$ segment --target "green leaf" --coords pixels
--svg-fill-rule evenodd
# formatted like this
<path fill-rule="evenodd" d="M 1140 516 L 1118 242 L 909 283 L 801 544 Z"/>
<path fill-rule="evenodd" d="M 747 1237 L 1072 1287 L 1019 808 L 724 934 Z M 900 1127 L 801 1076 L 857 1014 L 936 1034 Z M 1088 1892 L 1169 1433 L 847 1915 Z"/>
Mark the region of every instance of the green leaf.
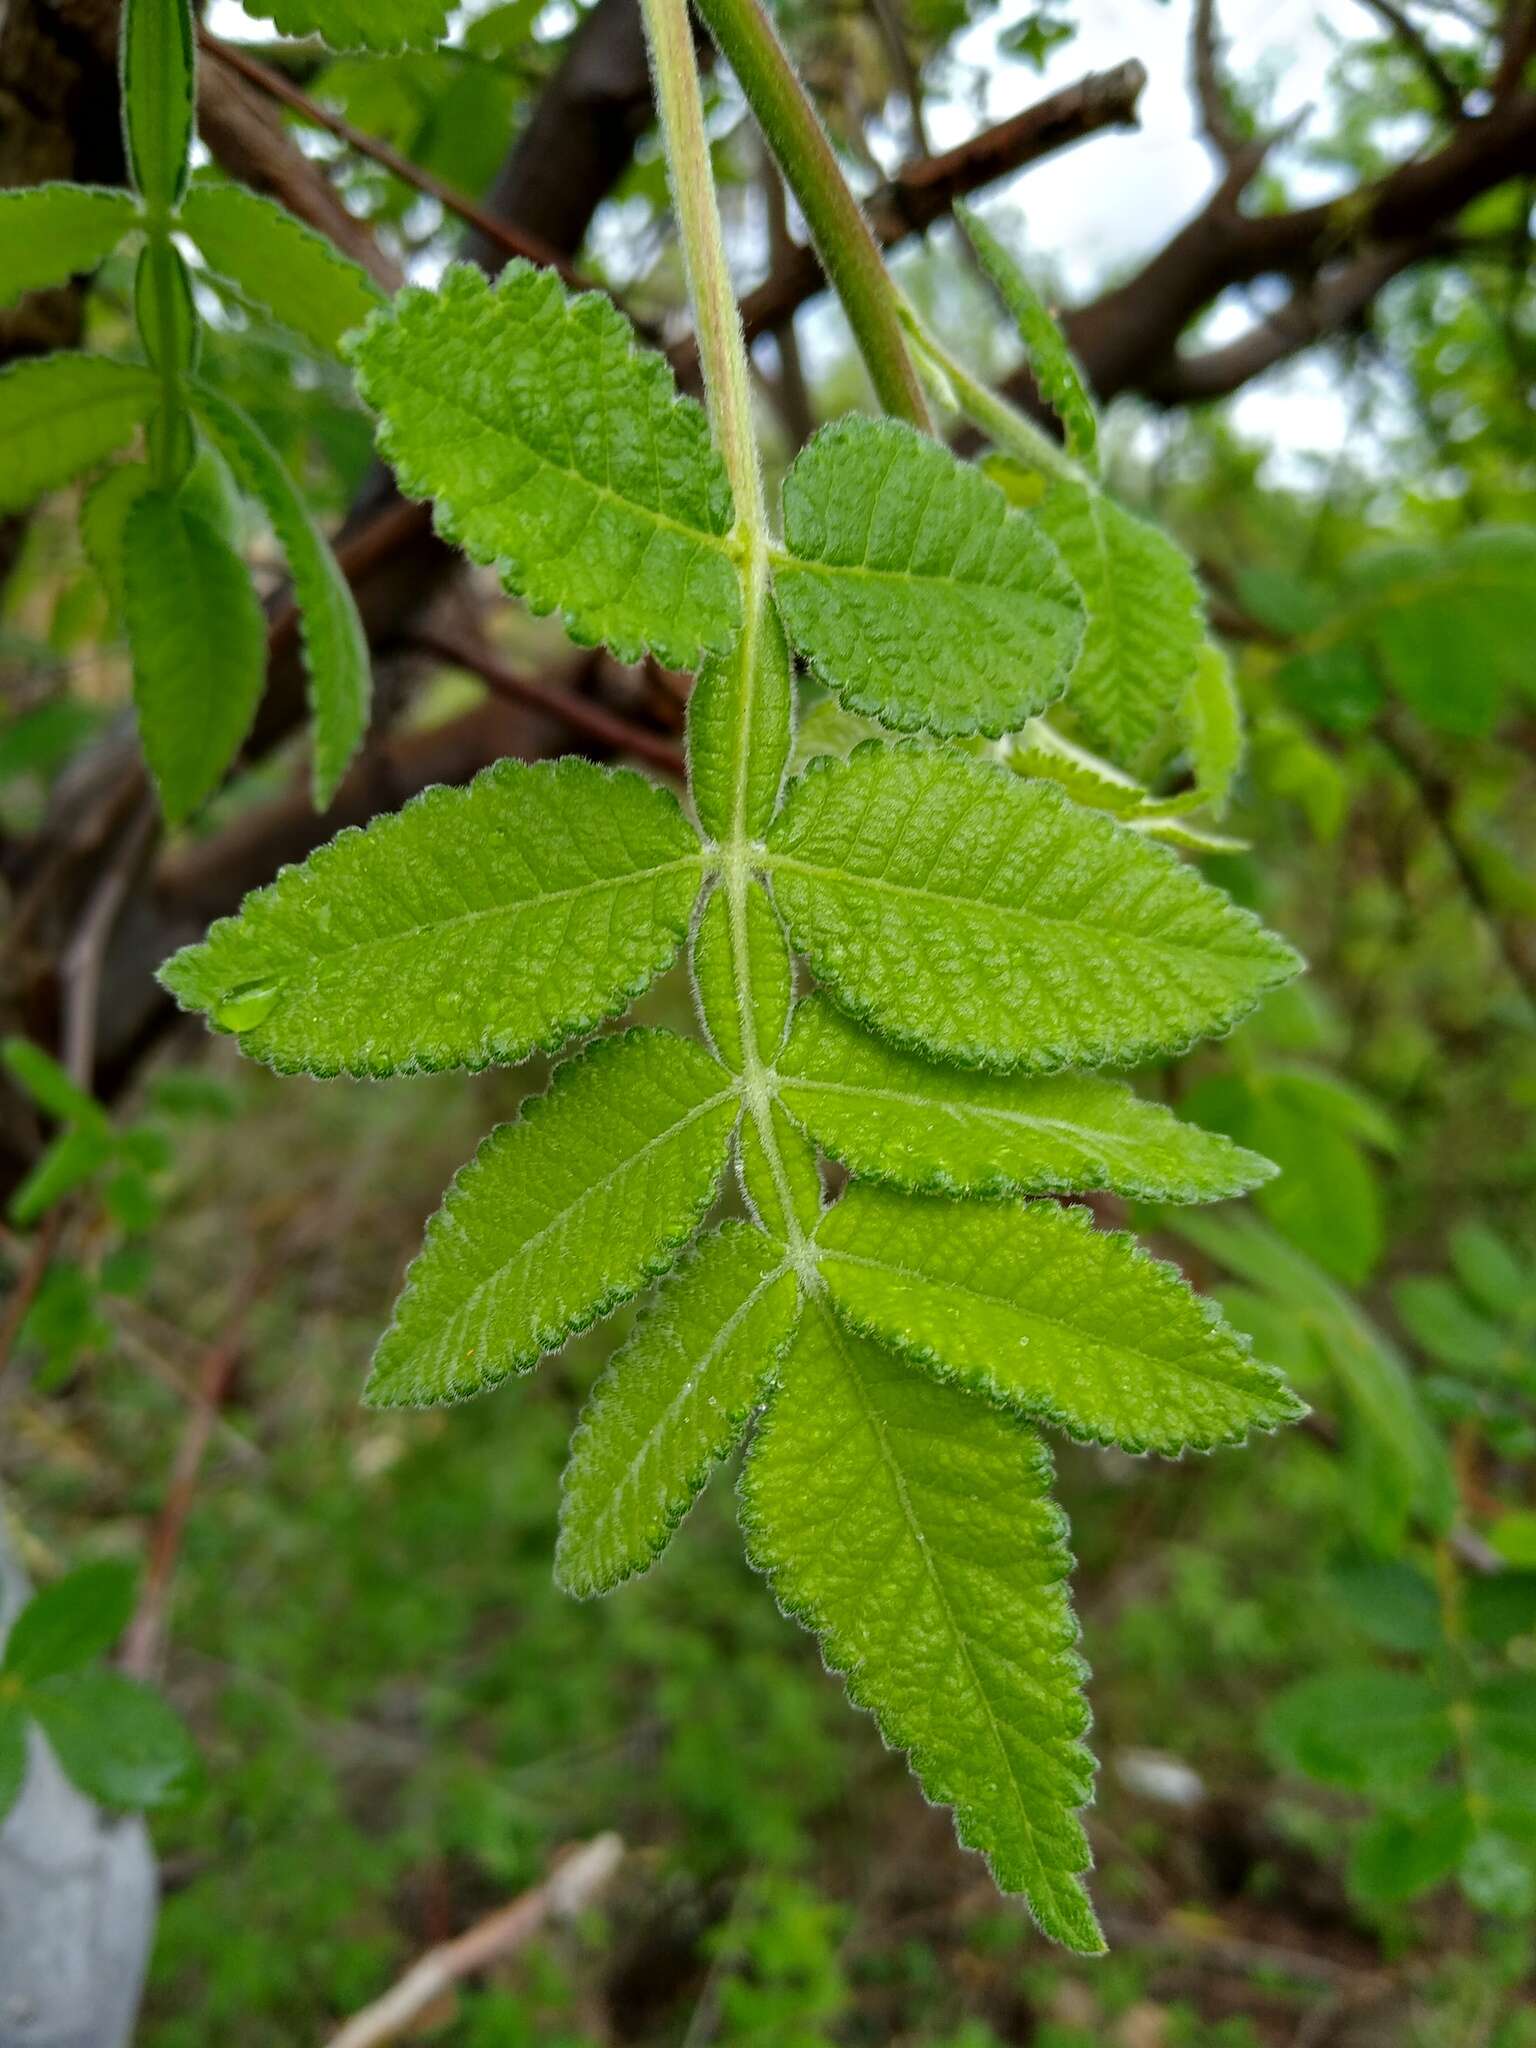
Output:
<path fill-rule="evenodd" d="M 1097 467 L 1097 419 L 1081 368 L 1057 323 L 1015 259 L 972 207 L 962 202 L 955 205 L 954 214 L 1017 325 L 1037 388 L 1062 423 L 1067 452 L 1091 471 Z"/>
<path fill-rule="evenodd" d="M 1208 642 L 1201 650 L 1180 707 L 1180 717 L 1195 778 L 1195 793 L 1217 818 L 1225 813 L 1233 784 L 1241 767 L 1244 753 L 1244 734 L 1241 703 L 1233 680 L 1231 664 L 1223 650 Z"/>
<path fill-rule="evenodd" d="M 526 1104 L 517 1121 L 494 1130 L 455 1181 L 431 1222 L 390 1325 L 375 1354 L 366 1396 L 374 1405 L 415 1406 L 462 1399 L 523 1371 L 671 1267 L 714 1196 L 737 1106 L 727 1075 L 698 1045 L 659 1031 L 633 1031 L 598 1043 L 559 1069 L 547 1094 Z"/>
<path fill-rule="evenodd" d="M 278 204 L 236 183 L 196 182 L 189 189 L 180 209 L 179 223 L 194 240 L 212 270 L 232 281 L 245 294 L 322 351 L 336 353 L 343 333 L 362 324 L 383 302 L 383 296 L 368 274 Z"/>
<path fill-rule="evenodd" d="M 658 1558 L 715 1466 L 737 1444 L 793 1327 L 797 1303 L 796 1277 L 760 1231 L 729 1221 L 707 1238 L 666 1281 L 591 1393 L 573 1440 L 563 1486 L 555 1567 L 558 1582 L 577 1598 L 607 1592 Z"/>
<path fill-rule="evenodd" d="M 887 1742 L 906 1750 L 930 1800 L 954 1806 L 960 1842 L 984 1852 L 1001 1889 L 1023 1893 L 1043 1930 L 1070 1948 L 1093 1954 L 1105 1946 L 1080 1879 L 1091 1858 L 1076 1812 L 1091 1797 L 1092 1763 L 1081 1741 L 1090 1723 L 1066 1582 L 1070 1564 L 1063 1518 L 1048 1497 L 1051 1463 L 1037 1437 L 1012 1418 L 933 1383 L 841 1328 L 819 1303 L 808 1308 L 782 1368 L 769 1412 L 753 1443 L 743 1484 L 743 1517 L 750 1553 L 786 1611 L 820 1634 L 827 1662 L 846 1677 L 851 1702 L 873 1713 Z"/>
<path fill-rule="evenodd" d="M 29 1690 L 26 1700 L 66 1773 L 86 1795 L 114 1808 L 137 1809 L 169 1804 L 184 1797 L 197 1771 L 196 1753 L 182 1721 L 153 1691 L 113 1671 L 61 1674 Z"/>
<path fill-rule="evenodd" d="M 784 1040 L 791 1004 L 793 967 L 782 925 L 761 885 L 753 881 L 744 892 L 741 916 L 746 979 L 744 988 L 738 988 L 728 887 L 720 885 L 711 892 L 693 941 L 692 962 L 701 1015 L 718 1056 L 735 1073 L 743 1070 L 742 1005 L 748 1005 L 758 1060 L 770 1067 Z"/>
<path fill-rule="evenodd" d="M 151 210 L 173 208 L 185 189 L 188 157 L 194 129 L 195 42 L 190 0 L 126 0 L 121 42 L 122 96 L 125 146 L 133 184 Z"/>
<path fill-rule="evenodd" d="M 109 1560 L 78 1568 L 32 1597 L 13 1625 L 0 1667 L 4 1675 L 29 1685 L 92 1662 L 111 1648 L 132 1618 L 137 1575 L 130 1566 Z"/>
<path fill-rule="evenodd" d="M 1415 1790 L 1433 1771 L 1452 1744 L 1452 1726 L 1443 1698 L 1428 1679 L 1410 1672 L 1372 1669 L 1352 1672 L 1330 1672 L 1302 1680 L 1278 1696 L 1267 1714 L 1264 1733 L 1269 1746 L 1282 1763 L 1324 1783 L 1356 1791 Z"/>
<path fill-rule="evenodd" d="M 26 510 L 37 498 L 101 462 L 130 439 L 159 398 L 159 380 L 149 368 L 85 354 L 60 352 L 14 363 L 0 371 L 0 513 Z"/>
<path fill-rule="evenodd" d="M 120 618 L 124 610 L 123 559 L 126 520 L 131 509 L 153 485 L 153 475 L 147 464 L 131 461 L 114 466 L 95 482 L 83 500 L 80 516 L 81 538 L 87 554 L 103 584 L 114 615 Z"/>
<path fill-rule="evenodd" d="M 109 1128 L 107 1116 L 95 1098 L 75 1084 L 61 1064 L 27 1038 L 13 1034 L 0 1041 L 0 1060 L 11 1077 L 48 1116 L 61 1123 L 82 1123 L 105 1131 Z"/>
<path fill-rule="evenodd" d="M 180 494 L 151 490 L 138 497 L 127 511 L 123 528 L 124 617 L 133 667 L 134 699 L 141 741 L 167 819 L 180 823 L 219 787 L 250 729 L 265 684 L 267 625 L 247 570 L 232 548 Z"/>
<path fill-rule="evenodd" d="M 674 797 L 635 774 L 568 757 L 554 763 L 496 762 L 466 789 L 434 788 L 361 832 L 352 828 L 246 900 L 238 916 L 216 922 L 203 942 L 174 956 L 160 976 L 183 1007 L 205 1011 L 216 1028 L 240 1033 L 244 1051 L 283 1072 L 370 1075 L 518 1062 L 620 1013 L 668 963 L 685 933 L 701 870 L 696 840 Z"/>
<path fill-rule="evenodd" d="M 1529 1307 L 1536 1307 L 1536 1272 L 1519 1261 L 1502 1238 L 1486 1226 L 1473 1221 L 1460 1224 L 1451 1231 L 1449 1244 L 1451 1260 L 1461 1284 L 1478 1304 L 1490 1314 L 1500 1318 L 1513 1318 Z"/>
<path fill-rule="evenodd" d="M 783 486 L 785 552 L 775 557 L 774 586 L 790 639 L 847 707 L 902 730 L 999 735 L 1015 729 L 1063 693 L 1083 640 L 1082 606 L 1071 579 L 1030 521 L 1011 513 L 1002 494 L 980 471 L 905 424 L 849 416 L 822 430 L 799 455 Z"/>
<path fill-rule="evenodd" d="M 1105 1191 L 1169 1201 L 1217 1201 L 1242 1193 L 1272 1176 L 1269 1162 L 1136 1096 L 1125 1083 L 1084 1074 L 1030 1078 L 956 1070 L 889 1046 L 847 1019 L 822 995 L 799 1005 L 789 1043 L 777 1062 L 782 1100 L 820 1145 L 855 1174 L 914 1190 L 986 1196 Z"/>
<path fill-rule="evenodd" d="M 68 1128 L 49 1145 L 10 1194 L 5 1213 L 17 1226 L 28 1227 L 75 1189 L 85 1183 L 112 1158 L 114 1149 L 110 1131 L 103 1125 L 90 1124 Z"/>
<path fill-rule="evenodd" d="M 1275 1370 L 1252 1359 L 1246 1341 L 1189 1288 L 1175 1267 L 1149 1257 L 1128 1234 L 1096 1231 L 1087 1211 L 1048 1204 L 955 1206 L 856 1183 L 824 1218 L 817 1237 L 821 1270 L 837 1307 L 854 1325 L 948 1380 L 976 1388 L 1023 1414 L 1048 1419 L 1079 1438 L 1172 1455 L 1240 1441 L 1254 1429 L 1273 1429 L 1306 1413 Z"/>
<path fill-rule="evenodd" d="M 1410 1277 L 1396 1284 L 1392 1297 L 1400 1319 L 1414 1341 L 1435 1361 L 1450 1368 L 1480 1374 L 1497 1374 L 1515 1369 L 1520 1363 L 1521 1350 L 1515 1339 L 1468 1304 L 1459 1290 L 1446 1280 L 1432 1277 Z"/>
<path fill-rule="evenodd" d="M 379 53 L 433 46 L 445 36 L 452 0 L 252 0 L 247 12 L 272 22 L 281 34 L 294 37 L 318 36 L 333 49 L 368 49 Z"/>
<path fill-rule="evenodd" d="M 1272 1295 L 1294 1325 L 1308 1327 L 1368 1434 L 1373 1467 L 1390 1467 L 1399 1478 L 1401 1496 L 1431 1528 L 1448 1528 L 1457 1510 L 1457 1493 L 1444 1444 L 1424 1412 L 1410 1371 L 1384 1335 L 1322 1270 L 1252 1215 L 1181 1211 L 1165 1220 L 1179 1236 L 1244 1280 Z"/>
<path fill-rule="evenodd" d="M 253 421 L 214 391 L 197 388 L 194 402 L 202 423 L 245 488 L 262 503 L 289 564 L 300 621 L 314 727 L 313 797 L 317 810 L 328 806 L 365 732 L 369 714 L 372 678 L 368 643 L 349 584 L 284 465 Z"/>
<path fill-rule="evenodd" d="M 1173 541 L 1092 486 L 1054 480 L 1034 516 L 1079 585 L 1087 613 L 1087 632 L 1072 679 L 1070 705 L 1090 742 L 1121 763 L 1133 764 L 1162 732 L 1182 702 L 1201 655 L 1206 635 L 1200 595 L 1187 559 Z"/>
<path fill-rule="evenodd" d="M 152 366 L 183 372 L 194 366 L 201 346 L 201 324 L 194 304 L 190 277 L 178 247 L 168 239 L 149 239 L 141 250 L 134 278 L 134 315 L 143 349 Z M 162 411 L 169 401 L 162 391 Z"/>
<path fill-rule="evenodd" d="M 10 1698 L 0 1697 L 0 1823 L 10 1813 L 21 1793 L 28 1770 L 27 1714 L 19 1702 Z"/>
<path fill-rule="evenodd" d="M 823 754 L 844 760 L 863 742 L 884 737 L 879 724 L 847 711 L 837 698 L 829 697 L 816 704 L 797 726 L 788 770 L 792 776 L 798 776 L 812 760 Z"/>
<path fill-rule="evenodd" d="M 1356 1840 L 1349 1867 L 1350 1891 L 1369 1905 L 1396 1905 L 1420 1896 L 1450 1876 L 1461 1862 L 1471 1838 L 1472 1824 L 1460 1787 L 1434 1789 L 1407 1814 L 1388 1812 L 1376 1815 Z"/>
<path fill-rule="evenodd" d="M 1292 950 L 1167 852 L 1104 817 L 1072 805 L 1056 788 L 954 753 L 911 745 L 862 747 L 845 763 L 817 760 L 794 787 L 768 838 L 774 897 L 800 950 L 840 1003 L 899 1042 L 976 1065 L 1047 1070 L 1070 1064 L 1133 1063 L 1153 1053 L 1174 1053 L 1235 1023 L 1268 990 L 1291 978 L 1301 964 Z"/>
<path fill-rule="evenodd" d="M 725 539 L 733 519 L 729 487 L 701 407 L 677 395 L 664 359 L 634 345 L 632 326 L 609 300 L 593 292 L 570 297 L 554 274 L 515 260 L 493 287 L 469 265 L 451 266 L 435 293 L 410 287 L 373 318 L 349 349 L 363 397 L 380 414 L 379 443 L 407 496 L 433 498 L 437 529 L 477 561 L 497 564 L 508 588 L 539 614 L 559 609 L 570 635 L 584 644 L 604 642 L 626 661 L 652 651 L 668 666 L 691 669 L 732 644 L 741 621 L 741 586 Z"/>
<path fill-rule="evenodd" d="M 771 1152 L 757 1118 L 745 1116 L 737 1132 L 738 1169 L 747 1204 L 766 1232 L 783 1244 L 791 1241 L 791 1217 L 803 1238 L 813 1237 L 823 1212 L 823 1189 L 815 1147 L 777 1103 L 770 1105 L 768 1117 L 773 1140 Z"/>
<path fill-rule="evenodd" d="M 689 699 L 687 734 L 690 788 L 703 832 L 716 841 L 730 837 L 738 824 L 748 838 L 757 838 L 765 831 L 777 807 L 793 726 L 793 689 L 788 648 L 776 609 L 767 602 L 755 630 L 744 631 L 729 655 L 711 657 L 700 670 Z"/>
<path fill-rule="evenodd" d="M 10 306 L 27 294 L 93 271 L 136 222 L 136 210 L 131 196 L 120 189 L 60 183 L 50 183 L 0 193 L 0 308 Z"/>

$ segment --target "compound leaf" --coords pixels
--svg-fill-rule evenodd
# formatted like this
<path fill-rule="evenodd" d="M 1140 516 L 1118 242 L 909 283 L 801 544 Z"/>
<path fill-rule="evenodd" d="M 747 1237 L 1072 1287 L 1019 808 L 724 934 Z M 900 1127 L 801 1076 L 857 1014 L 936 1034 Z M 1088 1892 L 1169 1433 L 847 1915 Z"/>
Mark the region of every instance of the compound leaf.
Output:
<path fill-rule="evenodd" d="M 828 1663 L 846 1676 L 850 1700 L 873 1713 L 887 1742 L 906 1750 L 929 1798 L 954 1807 L 959 1840 L 985 1852 L 999 1886 L 1024 1895 L 1044 1931 L 1073 1949 L 1092 1954 L 1105 1946 L 1080 1878 L 1091 1858 L 1076 1811 L 1091 1797 L 1092 1762 L 1081 1741 L 1090 1723 L 1066 1582 L 1070 1564 L 1063 1517 L 1049 1499 L 1050 1458 L 1033 1432 L 993 1407 L 941 1386 L 844 1329 L 818 1303 L 807 1310 L 779 1373 L 769 1412 L 752 1445 L 743 1485 L 743 1519 L 750 1551 L 785 1610 L 820 1634 Z"/>
<path fill-rule="evenodd" d="M 135 223 L 137 213 L 131 196 L 120 189 L 48 182 L 38 186 L 0 193 L 0 308 L 9 306 L 29 292 L 68 281 L 71 277 L 93 271 Z"/>
<path fill-rule="evenodd" d="M 573 1440 L 563 1486 L 555 1570 L 562 1587 L 581 1598 L 607 1591 L 648 1567 L 660 1555 L 714 1467 L 736 1444 L 793 1327 L 797 1300 L 796 1277 L 764 1234 L 740 1222 L 728 1222 L 701 1242 L 662 1287 L 591 1392 Z"/>
<path fill-rule="evenodd" d="M 756 1117 L 744 1117 L 737 1134 L 738 1169 L 747 1204 L 769 1234 L 779 1242 L 788 1242 L 792 1235 L 791 1222 L 805 1239 L 814 1235 L 823 1209 L 823 1189 L 814 1145 L 778 1103 L 770 1103 L 768 1114 L 772 1150 Z"/>
<path fill-rule="evenodd" d="M 278 204 L 236 183 L 195 183 L 180 206 L 179 222 L 198 246 L 210 267 L 323 352 L 336 352 L 343 334 L 364 322 L 383 302 L 383 296 L 367 274 Z"/>
<path fill-rule="evenodd" d="M 319 810 L 330 802 L 366 729 L 371 697 L 371 666 L 366 636 L 347 580 L 281 460 L 252 420 L 216 392 L 199 387 L 194 398 L 200 419 L 242 484 L 262 503 L 289 564 L 300 622 L 314 728 L 313 796 Z"/>
<path fill-rule="evenodd" d="M 159 380 L 149 368 L 93 355 L 63 351 L 13 364 L 0 371 L 0 513 L 23 510 L 43 494 L 105 459 L 129 439 L 159 397 Z"/>
<path fill-rule="evenodd" d="M 432 47 L 444 37 L 453 0 L 252 0 L 247 12 L 272 22 L 279 33 L 298 38 L 317 36 L 334 50 L 363 49 L 387 53 L 409 48 Z"/>
<path fill-rule="evenodd" d="M 1183 699 L 1205 639 L 1200 595 L 1187 558 L 1162 532 L 1128 512 L 1095 486 L 1054 480 L 1034 514 L 1080 588 L 1087 613 L 1087 631 L 1072 679 L 1071 706 L 1091 743 L 1122 763 L 1133 763 L 1160 733 Z"/>
<path fill-rule="evenodd" d="M 639 776 L 569 757 L 553 763 L 496 762 L 466 789 L 434 788 L 363 830 L 349 829 L 268 886 L 165 965 L 160 978 L 183 1007 L 205 1011 L 215 1027 L 240 1033 L 243 1050 L 281 1071 L 369 1075 L 517 1062 L 619 1013 L 669 963 L 686 931 L 701 872 L 697 842 L 674 797 Z"/>
<path fill-rule="evenodd" d="M 798 457 L 783 486 L 785 553 L 776 558 L 774 586 L 790 638 L 845 706 L 897 728 L 948 735 L 1013 731 L 1064 691 L 1083 637 L 1082 601 L 1051 546 L 1027 519 L 1011 514 L 1002 493 L 981 472 L 904 423 L 847 417 L 822 430 Z"/>
<path fill-rule="evenodd" d="M 217 789 L 250 729 L 264 685 L 266 669 L 266 622 L 245 566 L 229 544 L 181 494 L 152 490 L 141 493 L 127 509 L 123 527 L 124 618 L 132 661 L 134 698 L 141 743 L 168 820 L 183 821 Z"/>
<path fill-rule="evenodd" d="M 374 1405 L 419 1406 L 465 1398 L 535 1364 L 670 1267 L 714 1197 L 738 1103 L 727 1074 L 700 1046 L 664 1032 L 636 1030 L 598 1043 L 559 1069 L 547 1093 L 527 1103 L 516 1121 L 495 1129 L 454 1181 L 427 1231 L 392 1320 L 375 1353 L 366 1396 Z"/>
<path fill-rule="evenodd" d="M 1050 783 L 1020 779 L 991 763 L 910 744 L 862 746 L 844 763 L 821 757 L 795 784 L 768 837 L 775 900 L 798 947 L 840 1003 L 899 1042 L 972 1064 L 1005 1069 L 1134 1062 L 1152 1053 L 1181 1051 L 1203 1036 L 1225 1030 L 1300 966 L 1292 950 L 1169 853 L 1102 815 L 1076 807 Z"/>
<path fill-rule="evenodd" d="M 1251 1429 L 1272 1429 L 1306 1412 L 1276 1372 L 1252 1359 L 1247 1343 L 1168 1265 L 1150 1258 L 1127 1234 L 1096 1231 L 1087 1211 L 1048 1204 L 951 1205 L 856 1183 L 824 1218 L 817 1237 L 822 1271 L 838 1309 L 852 1324 L 945 1378 L 979 1390 L 1026 1415 L 1046 1418 L 1079 1438 L 1170 1454 L 1240 1441 Z"/>
<path fill-rule="evenodd" d="M 731 933 L 732 914 L 728 887 L 716 887 L 708 900 L 693 941 L 692 961 L 700 1012 L 718 1056 L 735 1073 L 745 1066 L 742 1030 L 745 1009 L 759 1061 L 770 1067 L 784 1039 L 791 1006 L 793 967 L 782 925 L 761 885 L 752 881 L 745 890 L 741 909 L 744 982 L 738 987 L 736 976 L 737 952 Z"/>
<path fill-rule="evenodd" d="M 86 1795 L 114 1808 L 137 1809 L 170 1803 L 184 1796 L 196 1772 L 196 1753 L 182 1721 L 153 1691 L 118 1673 L 105 1670 L 62 1674 L 29 1689 L 26 1700 L 67 1774 Z"/>
<path fill-rule="evenodd" d="M 555 275 L 519 261 L 508 265 L 495 287 L 469 265 L 451 266 L 437 291 L 408 288 L 371 320 L 349 349 L 364 399 L 381 415 L 379 442 L 408 496 L 433 498 L 438 529 L 478 561 L 497 564 L 508 587 L 539 614 L 558 609 L 575 640 L 605 643 L 626 661 L 654 652 L 666 665 L 691 669 L 732 644 L 741 620 L 741 585 L 725 539 L 733 519 L 729 487 L 700 406 L 678 397 L 664 359 L 634 345 L 633 330 L 610 300 L 592 292 L 571 297 Z"/>
<path fill-rule="evenodd" d="M 1202 1202 L 1234 1197 L 1272 1177 L 1270 1162 L 1215 1133 L 1179 1121 L 1166 1108 L 1138 1097 L 1126 1083 L 1083 1074 L 1030 1077 L 987 1074 L 937 1064 L 872 1037 L 819 994 L 800 1003 L 789 1042 L 777 1061 L 781 1100 L 823 1148 L 855 1174 L 919 1191 L 986 1196 L 1108 1191 L 1144 1199 Z"/>
<path fill-rule="evenodd" d="M 758 619 L 742 635 L 728 655 L 711 657 L 700 671 L 689 698 L 687 733 L 690 787 L 702 829 L 712 839 L 725 840 L 738 823 L 746 836 L 755 838 L 765 831 L 777 807 L 793 726 L 793 689 L 788 647 L 776 609 L 766 602 Z"/>
<path fill-rule="evenodd" d="M 131 1618 L 137 1577 L 131 1566 L 111 1560 L 79 1567 L 32 1597 L 14 1622 L 0 1666 L 5 1676 L 27 1685 L 88 1664 L 111 1648 Z"/>
<path fill-rule="evenodd" d="M 134 186 L 151 208 L 172 208 L 184 192 L 194 120 L 195 44 L 190 0 L 126 0 L 121 45 L 122 99 L 126 152 Z"/>
<path fill-rule="evenodd" d="M 1081 368 L 1059 326 L 1015 259 L 972 207 L 958 202 L 953 212 L 1014 320 L 1025 347 L 1031 373 L 1040 392 L 1062 422 L 1067 451 L 1088 469 L 1096 467 L 1097 419 Z"/>

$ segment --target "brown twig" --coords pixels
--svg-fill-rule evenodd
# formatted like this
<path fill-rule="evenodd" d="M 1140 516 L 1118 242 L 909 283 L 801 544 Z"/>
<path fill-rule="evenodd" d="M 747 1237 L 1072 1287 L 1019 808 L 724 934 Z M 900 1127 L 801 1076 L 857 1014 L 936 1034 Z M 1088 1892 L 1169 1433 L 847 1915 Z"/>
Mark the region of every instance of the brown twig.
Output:
<path fill-rule="evenodd" d="M 1233 117 L 1221 71 L 1219 37 L 1214 0 L 1196 0 L 1190 31 L 1190 81 L 1204 137 L 1230 172 L 1244 160 L 1250 148 L 1250 139 L 1242 135 Z"/>
<path fill-rule="evenodd" d="M 523 1947 L 548 1924 L 571 1920 L 589 1907 L 611 1881 L 625 1852 L 617 1834 L 605 1833 L 577 1847 L 538 1885 L 453 1940 L 427 1951 L 385 1995 L 358 2013 L 332 2036 L 328 2048 L 376 2048 L 401 2036 L 423 2012 L 466 1979 Z"/>
<path fill-rule="evenodd" d="M 239 1359 L 244 1318 L 254 1291 L 254 1281 L 242 1293 L 241 1303 L 224 1336 L 205 1351 L 191 1405 L 184 1424 L 164 1498 L 150 1540 L 145 1574 L 138 1605 L 126 1633 L 120 1657 L 121 1668 L 131 1676 L 146 1680 L 158 1676 L 164 1653 L 170 1592 L 200 1472 L 217 1419 L 232 1384 Z"/>
<path fill-rule="evenodd" d="M 264 93 L 437 202 L 474 229 L 506 257 L 520 258 L 554 270 L 574 288 L 583 288 L 584 280 L 551 244 L 498 218 L 473 200 L 340 115 L 332 112 L 279 72 L 232 45 L 224 43 L 200 26 L 197 34 L 201 48 Z"/>
<path fill-rule="evenodd" d="M 62 957 L 61 966 L 65 1013 L 63 1063 L 76 1085 L 87 1092 L 92 1091 L 101 975 L 105 952 L 128 893 L 159 836 L 159 812 L 153 798 L 146 794 L 101 874 Z"/>
<path fill-rule="evenodd" d="M 673 743 L 601 705 L 519 671 L 478 638 L 451 626 L 422 624 L 409 633 L 409 644 L 480 677 L 495 694 L 546 712 L 604 746 L 636 756 L 670 776 L 680 778 L 685 770 L 681 750 Z"/>
<path fill-rule="evenodd" d="M 6 1304 L 3 1320 L 0 1324 L 0 1378 L 5 1374 L 23 1324 L 41 1287 L 63 1226 L 65 1209 L 58 1205 L 44 1217 L 34 1238 L 30 1241 L 28 1254 Z"/>

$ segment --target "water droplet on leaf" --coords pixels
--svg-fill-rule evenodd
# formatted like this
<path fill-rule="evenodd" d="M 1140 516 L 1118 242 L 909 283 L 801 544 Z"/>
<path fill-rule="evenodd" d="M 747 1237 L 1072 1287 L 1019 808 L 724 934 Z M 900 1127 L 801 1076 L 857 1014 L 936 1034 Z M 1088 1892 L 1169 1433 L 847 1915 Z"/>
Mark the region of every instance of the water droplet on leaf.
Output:
<path fill-rule="evenodd" d="M 215 1027 L 226 1032 L 239 1033 L 252 1029 L 265 1019 L 277 1003 L 282 984 L 271 980 L 256 980 L 236 985 L 214 1003 L 211 1013 L 211 1020 Z"/>

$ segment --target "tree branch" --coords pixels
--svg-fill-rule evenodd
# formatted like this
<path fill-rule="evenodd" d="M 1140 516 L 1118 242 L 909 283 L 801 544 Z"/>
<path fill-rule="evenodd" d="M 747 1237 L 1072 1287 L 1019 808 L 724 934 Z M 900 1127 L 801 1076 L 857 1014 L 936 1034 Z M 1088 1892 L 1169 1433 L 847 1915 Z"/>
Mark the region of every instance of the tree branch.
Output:
<path fill-rule="evenodd" d="M 1433 91 L 1447 120 L 1454 125 L 1467 117 L 1460 91 L 1422 31 L 1397 0 L 1361 0 L 1363 4 L 1382 19 L 1413 58 Z"/>
<path fill-rule="evenodd" d="M 1243 136 L 1234 121 L 1221 71 L 1215 0 L 1196 0 L 1191 22 L 1190 45 L 1190 86 L 1200 116 L 1201 133 L 1229 172 L 1251 155 L 1251 140 Z"/>

